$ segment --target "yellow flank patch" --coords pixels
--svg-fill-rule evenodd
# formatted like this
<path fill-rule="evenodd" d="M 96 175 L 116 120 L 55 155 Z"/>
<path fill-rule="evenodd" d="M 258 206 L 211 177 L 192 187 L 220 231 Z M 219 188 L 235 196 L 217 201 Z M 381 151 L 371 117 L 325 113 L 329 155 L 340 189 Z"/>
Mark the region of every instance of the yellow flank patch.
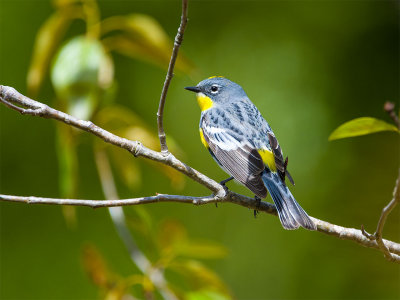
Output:
<path fill-rule="evenodd" d="M 205 95 L 201 93 L 198 93 L 197 96 L 197 100 L 199 105 L 201 109 L 201 111 L 204 111 L 209 109 L 213 106 L 213 102 L 212 102 L 211 98 L 210 98 Z"/>
<path fill-rule="evenodd" d="M 266 149 L 261 149 L 263 150 L 258 150 L 259 153 L 264 163 L 265 164 L 266 164 L 271 171 L 276 172 L 276 167 L 275 160 L 274 156 L 272 152 Z"/>
<path fill-rule="evenodd" d="M 202 129 L 203 128 L 199 128 L 200 136 L 201 141 L 203 145 L 207 148 L 209 148 L 209 146 L 207 142 L 204 137 L 204 135 Z"/>

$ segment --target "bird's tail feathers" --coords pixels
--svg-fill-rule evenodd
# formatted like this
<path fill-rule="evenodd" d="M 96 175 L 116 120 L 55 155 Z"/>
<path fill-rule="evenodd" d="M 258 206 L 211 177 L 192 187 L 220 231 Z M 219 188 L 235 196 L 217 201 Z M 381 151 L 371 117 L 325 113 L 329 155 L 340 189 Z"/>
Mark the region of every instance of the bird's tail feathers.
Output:
<path fill-rule="evenodd" d="M 270 171 L 265 171 L 262 177 L 263 181 L 269 192 L 274 202 L 277 209 L 278 215 L 282 225 L 285 229 L 290 230 L 296 229 L 301 226 L 309 230 L 316 230 L 316 224 L 312 221 L 308 215 L 297 202 L 294 198 L 287 186 L 283 183 L 278 174 Z"/>

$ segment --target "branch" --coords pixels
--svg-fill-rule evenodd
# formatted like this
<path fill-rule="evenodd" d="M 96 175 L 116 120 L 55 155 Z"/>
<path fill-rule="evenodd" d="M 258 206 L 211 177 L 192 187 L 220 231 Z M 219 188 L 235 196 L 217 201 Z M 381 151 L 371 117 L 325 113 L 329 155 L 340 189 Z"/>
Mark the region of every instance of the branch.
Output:
<path fill-rule="evenodd" d="M 395 187 L 393 193 L 393 197 L 391 201 L 383 208 L 380 218 L 378 222 L 376 230 L 374 234 L 370 234 L 365 231 L 363 225 L 361 228 L 363 235 L 369 239 L 376 241 L 380 249 L 383 253 L 386 259 L 390 261 L 395 261 L 399 258 L 392 254 L 390 250 L 384 242 L 382 238 L 382 234 L 385 223 L 388 216 L 396 205 L 400 200 L 400 169 L 399 171 L 399 176 L 397 179 Z"/>
<path fill-rule="evenodd" d="M 224 189 L 224 187 L 210 178 L 185 164 L 176 158 L 170 152 L 167 156 L 160 152 L 154 151 L 144 146 L 138 141 L 132 141 L 113 134 L 97 126 L 89 121 L 80 120 L 72 116 L 52 108 L 44 104 L 29 98 L 17 92 L 14 88 L 0 85 L 0 102 L 13 109 L 23 114 L 53 119 L 86 131 L 100 138 L 106 142 L 112 144 L 128 151 L 135 156 L 140 156 L 169 166 L 181 172 L 190 178 L 198 182 L 214 193 L 210 196 L 198 197 L 175 195 L 168 195 L 160 194 L 155 196 L 118 200 L 91 200 L 69 199 L 59 199 L 36 197 L 26 197 L 6 195 L 0 195 L 0 201 L 22 202 L 32 204 L 47 204 L 64 205 L 87 206 L 94 208 L 146 204 L 160 202 L 170 202 L 187 203 L 197 205 L 202 205 L 210 203 L 227 202 L 239 205 L 277 216 L 276 210 L 274 205 L 266 202 L 259 202 L 253 198 L 247 197 Z M 317 231 L 346 240 L 352 240 L 366 247 L 380 249 L 380 247 L 376 240 L 372 240 L 363 235 L 362 231 L 357 229 L 338 226 L 312 217 L 317 227 Z M 382 242 L 392 254 L 394 261 L 400 263 L 400 244 L 387 240 L 382 240 Z"/>
<path fill-rule="evenodd" d="M 0 195 L 0 201 L 22 202 L 30 204 L 44 204 L 67 205 L 86 206 L 94 208 L 146 204 L 160 202 L 171 202 L 186 203 L 196 205 L 203 205 L 213 203 L 227 202 L 243 206 L 252 209 L 258 209 L 258 211 L 264 212 L 269 214 L 276 215 L 276 210 L 274 205 L 264 201 L 259 204 L 257 200 L 229 191 L 224 197 L 210 196 L 198 197 L 175 195 L 169 195 L 159 194 L 155 196 L 117 200 L 91 200 L 69 199 L 60 199 L 36 197 L 26 197 L 6 195 Z M 317 231 L 340 238 L 344 240 L 352 240 L 366 247 L 378 249 L 380 248 L 376 241 L 369 239 L 362 234 L 361 230 L 339 226 L 320 220 L 316 218 L 312 218 L 317 227 Z M 387 240 L 382 240 L 391 253 L 397 254 L 395 258 L 397 262 L 400 262 L 400 244 Z"/>
<path fill-rule="evenodd" d="M 176 36 L 174 41 L 174 45 L 167 73 L 163 87 L 159 104 L 157 115 L 158 134 L 159 136 L 161 148 L 161 153 L 168 154 L 169 152 L 166 141 L 166 137 L 163 124 L 163 120 L 164 108 L 167 94 L 169 86 L 173 76 L 173 72 L 179 49 L 182 43 L 185 30 L 187 22 L 187 11 L 188 7 L 187 0 L 182 0 L 182 9 L 181 22 Z"/>
<path fill-rule="evenodd" d="M 107 143 L 114 145 L 126 150 L 137 157 L 140 156 L 170 166 L 203 185 L 219 196 L 225 196 L 225 190 L 220 184 L 194 169 L 185 164 L 176 158 L 170 153 L 166 157 L 163 153 L 152 150 L 144 146 L 141 142 L 129 140 L 118 136 L 94 124 L 90 121 L 81 120 L 65 113 L 54 109 L 40 102 L 31 99 L 17 92 L 14 88 L 0 85 L 0 102 L 24 115 L 29 115 L 52 119 L 62 122 L 88 132 L 100 138 Z"/>

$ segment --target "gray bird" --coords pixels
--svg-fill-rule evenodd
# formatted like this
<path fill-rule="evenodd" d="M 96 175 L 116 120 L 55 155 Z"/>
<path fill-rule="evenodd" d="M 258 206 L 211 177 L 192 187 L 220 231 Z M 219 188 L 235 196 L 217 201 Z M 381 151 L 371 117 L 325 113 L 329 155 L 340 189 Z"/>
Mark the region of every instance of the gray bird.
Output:
<path fill-rule="evenodd" d="M 316 226 L 307 214 L 296 201 L 285 183 L 285 176 L 293 183 L 291 176 L 286 169 L 287 161 L 284 161 L 282 152 L 278 142 L 270 126 L 239 85 L 223 77 L 211 77 L 202 81 L 196 87 L 186 87 L 185 89 L 196 93 L 198 103 L 201 109 L 201 116 L 199 125 L 201 141 L 218 164 L 232 177 L 222 182 L 224 184 L 233 178 L 251 190 L 259 198 L 265 198 L 269 192 L 275 204 L 282 226 L 286 229 L 296 229 L 300 226 L 310 230 L 316 230 Z"/>

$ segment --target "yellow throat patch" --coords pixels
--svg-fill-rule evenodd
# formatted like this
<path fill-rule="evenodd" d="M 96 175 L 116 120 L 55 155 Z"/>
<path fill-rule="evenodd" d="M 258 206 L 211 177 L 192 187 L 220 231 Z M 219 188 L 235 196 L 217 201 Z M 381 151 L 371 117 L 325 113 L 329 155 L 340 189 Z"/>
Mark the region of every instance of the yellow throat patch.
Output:
<path fill-rule="evenodd" d="M 266 164 L 271 171 L 276 172 L 277 168 L 276 170 L 275 158 L 272 152 L 266 149 L 261 149 L 263 150 L 258 150 L 258 152 L 260 155 L 264 163 L 265 164 Z"/>
<path fill-rule="evenodd" d="M 197 96 L 197 101 L 200 107 L 201 111 L 204 111 L 209 109 L 213 106 L 213 102 L 212 102 L 211 98 L 208 97 L 202 93 L 198 93 Z"/>

